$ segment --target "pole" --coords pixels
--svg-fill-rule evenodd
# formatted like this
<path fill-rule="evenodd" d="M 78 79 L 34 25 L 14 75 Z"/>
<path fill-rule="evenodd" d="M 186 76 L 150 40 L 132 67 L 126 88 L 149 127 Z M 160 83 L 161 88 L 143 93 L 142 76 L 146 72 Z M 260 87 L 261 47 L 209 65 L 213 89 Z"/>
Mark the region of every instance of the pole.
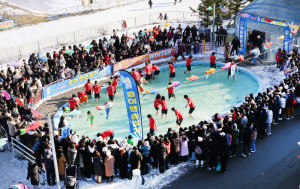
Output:
<path fill-rule="evenodd" d="M 54 165 L 55 169 L 56 180 L 58 189 L 62 188 L 60 186 L 59 175 L 58 170 L 57 159 L 56 154 L 54 141 L 53 130 L 52 122 L 50 116 L 50 115 L 48 112 L 47 119 L 49 127 L 49 131 L 50 137 L 51 145 L 53 156 Z"/>
<path fill-rule="evenodd" d="M 215 2 L 213 5 L 213 27 L 212 40 L 213 46 L 215 43 Z"/>

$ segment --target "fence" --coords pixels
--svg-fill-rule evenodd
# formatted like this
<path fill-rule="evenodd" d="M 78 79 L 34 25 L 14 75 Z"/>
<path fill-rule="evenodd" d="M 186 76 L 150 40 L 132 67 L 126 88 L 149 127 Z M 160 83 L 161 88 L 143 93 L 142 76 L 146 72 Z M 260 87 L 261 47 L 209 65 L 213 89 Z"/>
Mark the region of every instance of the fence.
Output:
<path fill-rule="evenodd" d="M 11 137 L 12 147 L 13 153 L 13 157 L 15 157 L 15 151 L 19 153 L 22 156 L 29 161 L 33 163 L 35 163 L 35 161 L 34 152 L 29 148 L 20 142 L 15 139 L 16 138 Z"/>
<path fill-rule="evenodd" d="M 85 1 L 84 2 L 85 5 L 82 5 L 71 7 L 50 11 L 50 14 L 58 15 L 59 14 L 70 14 L 74 13 L 87 12 L 91 11 L 107 9 L 111 8 L 125 5 L 133 3 L 137 3 L 143 1 L 148 1 L 146 0 L 103 0 L 105 1 L 94 0 L 94 2 L 89 4 Z M 87 0 L 89 1 L 91 0 Z"/>
<path fill-rule="evenodd" d="M 37 41 L 18 46 L 0 50 L 0 64 L 6 63 L 11 61 L 15 61 L 24 57 L 28 58 L 31 53 L 39 51 L 44 51 L 56 49 L 64 45 L 71 45 L 93 39 L 99 38 L 100 36 L 104 36 L 112 34 L 113 30 L 119 31 L 123 31 L 127 30 L 131 28 L 136 28 L 141 27 L 147 25 L 156 24 L 160 24 L 166 22 L 198 22 L 198 16 L 193 16 L 191 12 L 171 11 L 173 12 L 162 12 L 163 14 L 166 13 L 168 17 L 166 20 L 159 19 L 160 12 L 148 14 L 149 15 L 138 16 L 126 19 L 126 23 L 127 27 L 125 28 L 122 27 L 123 20 L 88 28 L 86 28 L 73 32 L 51 37 L 47 38 Z"/>

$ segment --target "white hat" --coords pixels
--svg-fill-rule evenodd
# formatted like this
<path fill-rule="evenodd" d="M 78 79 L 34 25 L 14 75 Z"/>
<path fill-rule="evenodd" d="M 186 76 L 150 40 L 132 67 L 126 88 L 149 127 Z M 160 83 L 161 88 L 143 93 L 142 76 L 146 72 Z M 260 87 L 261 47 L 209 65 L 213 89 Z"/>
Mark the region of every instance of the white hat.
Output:
<path fill-rule="evenodd" d="M 198 137 L 198 142 L 204 141 L 203 140 L 203 138 L 202 137 Z"/>
<path fill-rule="evenodd" d="M 260 38 L 260 35 L 258 35 L 257 38 Z"/>

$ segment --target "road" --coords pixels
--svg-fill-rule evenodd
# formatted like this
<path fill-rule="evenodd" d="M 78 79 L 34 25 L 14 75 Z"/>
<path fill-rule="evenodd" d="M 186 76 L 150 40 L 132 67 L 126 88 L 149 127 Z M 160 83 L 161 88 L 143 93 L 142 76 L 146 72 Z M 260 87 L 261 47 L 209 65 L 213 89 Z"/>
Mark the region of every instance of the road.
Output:
<path fill-rule="evenodd" d="M 297 159 L 297 155 L 300 154 L 300 148 L 297 143 L 300 141 L 300 116 L 297 117 L 289 121 L 281 121 L 279 125 L 272 127 L 272 135 L 256 141 L 257 151 L 251 154 L 251 156 L 244 158 L 240 155 L 230 159 L 227 166 L 227 174 L 222 174 L 216 171 L 209 171 L 204 168 L 194 168 L 188 172 L 179 179 L 165 187 L 174 189 L 178 188 L 182 189 L 205 188 L 205 189 L 212 188 L 224 189 L 231 188 L 229 189 L 241 188 L 246 189 L 251 188 L 260 189 L 271 189 L 275 188 L 286 189 L 296 189 L 300 188 L 300 159 Z"/>

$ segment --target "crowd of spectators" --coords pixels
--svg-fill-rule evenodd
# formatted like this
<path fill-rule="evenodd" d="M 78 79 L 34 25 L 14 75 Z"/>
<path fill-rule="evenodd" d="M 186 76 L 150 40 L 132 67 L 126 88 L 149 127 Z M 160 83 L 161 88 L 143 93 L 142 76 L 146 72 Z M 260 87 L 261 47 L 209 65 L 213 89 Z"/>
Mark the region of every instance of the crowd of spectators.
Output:
<path fill-rule="evenodd" d="M 134 169 L 140 169 L 142 175 L 148 174 L 151 167 L 163 173 L 168 169 L 170 164 L 175 165 L 179 163 L 198 159 L 201 167 L 205 167 L 209 170 L 216 169 L 220 161 L 220 172 L 225 173 L 228 159 L 235 156 L 238 146 L 243 146 L 242 156 L 246 157 L 256 151 L 255 144 L 256 137 L 262 138 L 271 135 L 271 127 L 284 118 L 289 120 L 293 118 L 296 104 L 296 98 L 300 96 L 299 74 L 298 69 L 300 57 L 296 51 L 282 59 L 285 66 L 291 70 L 287 72 L 287 77 L 280 85 L 270 88 L 266 91 L 255 96 L 251 94 L 246 97 L 243 104 L 230 110 L 226 115 L 215 114 L 210 121 L 202 121 L 197 124 L 177 130 L 170 127 L 165 135 L 153 136 L 149 133 L 144 141 L 136 141 L 130 136 L 120 141 L 116 140 L 105 141 L 99 133 L 95 141 L 86 136 L 78 136 L 72 133 L 65 138 L 56 135 L 54 139 L 58 160 L 59 174 L 62 180 L 65 178 L 65 165 L 77 165 L 79 174 L 89 180 L 94 177 L 97 182 L 101 183 L 105 180 L 113 182 L 114 175 L 122 179 L 132 178 Z M 87 52 L 83 46 L 63 47 L 58 53 L 54 52 L 52 56 L 47 52 L 47 62 L 41 63 L 33 53 L 23 67 L 16 67 L 13 72 L 9 67 L 6 73 L 2 70 L 0 74 L 1 82 L 0 89 L 8 92 L 12 98 L 8 99 L 2 95 L 0 100 L 1 116 L 0 123 L 9 134 L 27 146 L 33 149 L 36 163 L 29 163 L 28 170 L 28 176 L 35 188 L 39 183 L 39 170 L 45 165 L 48 185 L 56 185 L 55 180 L 53 156 L 49 142 L 49 129 L 47 123 L 39 128 L 21 135 L 20 129 L 27 127 L 35 120 L 31 109 L 28 105 L 32 102 L 32 97 L 37 90 L 53 81 L 105 66 L 121 60 L 153 51 L 172 45 L 182 39 L 182 43 L 190 43 L 189 38 L 201 40 L 196 27 L 181 29 L 180 25 L 175 31 L 171 26 L 169 31 L 154 28 L 152 33 L 140 31 L 133 39 L 129 39 L 127 35 L 122 35 L 121 39 L 115 34 L 108 40 L 92 41 L 93 48 Z M 15 102 L 16 97 L 23 102 L 23 107 Z M 71 56 L 65 53 L 70 50 L 75 51 Z"/>

